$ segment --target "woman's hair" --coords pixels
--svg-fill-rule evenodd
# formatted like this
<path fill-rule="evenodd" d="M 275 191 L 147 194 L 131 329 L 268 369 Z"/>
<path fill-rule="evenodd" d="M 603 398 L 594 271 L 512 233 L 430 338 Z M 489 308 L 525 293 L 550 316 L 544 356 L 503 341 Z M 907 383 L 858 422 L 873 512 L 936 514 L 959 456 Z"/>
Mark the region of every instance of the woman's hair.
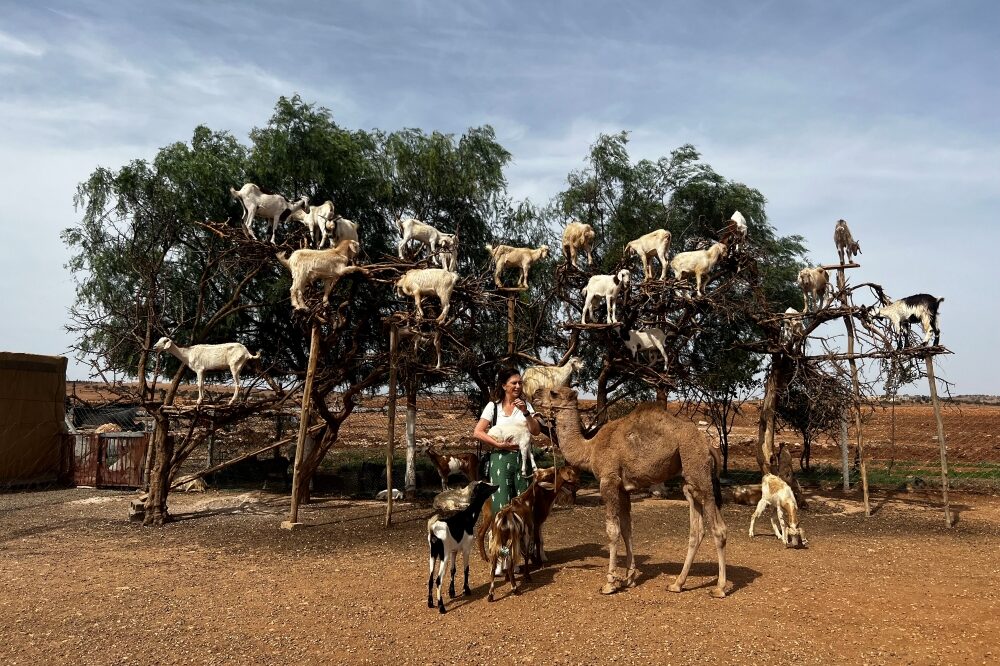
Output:
<path fill-rule="evenodd" d="M 504 386 L 510 378 L 511 376 L 521 374 L 521 371 L 515 366 L 503 366 L 498 373 L 498 381 L 494 391 L 493 401 L 497 401 L 502 400 L 505 394 Z"/>

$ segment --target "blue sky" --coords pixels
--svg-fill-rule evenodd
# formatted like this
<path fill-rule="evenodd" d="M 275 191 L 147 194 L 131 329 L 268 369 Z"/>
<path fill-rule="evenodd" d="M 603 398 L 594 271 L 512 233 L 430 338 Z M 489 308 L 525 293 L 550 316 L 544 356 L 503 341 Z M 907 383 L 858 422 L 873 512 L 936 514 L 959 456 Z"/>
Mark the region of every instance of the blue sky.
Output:
<path fill-rule="evenodd" d="M 351 128 L 395 130 L 406 126 L 457 133 L 489 122 L 515 160 L 507 174 L 513 194 L 543 203 L 562 188 L 567 172 L 580 167 L 597 133 L 630 130 L 633 158 L 657 158 L 683 143 L 694 143 L 715 170 L 765 193 L 770 221 L 781 233 L 805 235 L 814 262 L 836 260 L 831 231 L 837 218 L 847 219 L 864 252 L 852 280 L 880 282 L 894 298 L 924 291 L 947 298 L 941 309 L 942 340 L 956 355 L 940 360 L 939 373 L 961 393 L 1000 393 L 996 352 L 1000 302 L 991 274 L 1000 245 L 994 213 L 1000 209 L 1000 3 L 959 1 L 858 3 L 804 2 L 326 2 L 262 3 L 0 2 L 0 150 L 0 230 L 0 350 L 64 354 L 71 342 L 62 329 L 74 293 L 59 232 L 80 218 L 71 205 L 74 187 L 99 165 L 114 168 L 189 136 L 197 123 L 228 130 L 245 142 L 250 128 L 266 124 L 278 95 L 296 94 L 331 109 L 338 124 Z M 85 370 L 71 361 L 70 378 L 85 378 Z"/>

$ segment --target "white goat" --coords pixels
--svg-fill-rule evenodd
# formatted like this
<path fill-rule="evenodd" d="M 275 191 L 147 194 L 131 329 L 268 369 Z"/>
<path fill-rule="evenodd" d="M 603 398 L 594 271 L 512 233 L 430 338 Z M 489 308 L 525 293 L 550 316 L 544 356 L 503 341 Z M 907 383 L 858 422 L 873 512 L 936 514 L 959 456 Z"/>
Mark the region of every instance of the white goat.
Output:
<path fill-rule="evenodd" d="M 334 206 L 332 202 L 328 200 L 323 204 L 319 206 L 311 206 L 307 209 L 302 209 L 292 212 L 287 219 L 302 223 L 307 229 L 311 243 L 314 247 L 322 248 L 327 240 L 327 229 L 329 221 L 333 216 Z M 317 242 L 316 235 L 318 230 L 320 237 Z"/>
<path fill-rule="evenodd" d="M 666 278 L 668 263 L 669 250 L 671 242 L 671 233 L 665 229 L 657 229 L 627 243 L 625 253 L 632 252 L 639 256 L 642 263 L 644 276 L 643 281 L 652 280 L 652 257 L 658 258 L 661 265 L 660 275 L 659 279 L 662 280 Z"/>
<path fill-rule="evenodd" d="M 540 259 L 548 257 L 549 249 L 547 245 L 543 245 L 536 249 L 528 248 L 517 248 L 506 245 L 493 246 L 487 243 L 486 247 L 495 262 L 495 283 L 498 287 L 502 287 L 501 274 L 506 267 L 519 267 L 521 271 L 521 277 L 518 283 L 518 287 L 527 287 L 528 275 L 531 266 Z"/>
<path fill-rule="evenodd" d="M 940 334 L 938 308 L 945 298 L 937 298 L 928 294 L 921 293 L 904 298 L 882 307 L 872 306 L 871 311 L 874 317 L 888 319 L 897 337 L 899 349 L 903 347 L 904 339 L 901 326 L 920 321 L 924 333 L 923 344 L 928 344 L 932 330 L 934 334 L 934 346 L 938 345 L 940 340 Z"/>
<path fill-rule="evenodd" d="M 802 313 L 792 307 L 788 307 L 785 312 L 784 322 L 782 328 L 782 336 L 783 340 L 786 344 L 797 340 L 803 337 L 805 331 L 801 315 Z"/>
<path fill-rule="evenodd" d="M 304 196 L 300 199 L 291 203 L 281 195 L 265 193 L 256 184 L 247 183 L 238 191 L 230 187 L 231 198 L 241 201 L 245 211 L 243 222 L 248 233 L 253 239 L 257 239 L 251 227 L 252 220 L 257 216 L 272 220 L 271 244 L 275 244 L 275 236 L 278 222 L 287 219 L 293 212 L 304 209 L 308 206 L 308 197 Z"/>
<path fill-rule="evenodd" d="M 585 301 L 582 316 L 582 323 L 586 323 L 588 311 L 593 318 L 592 310 L 593 300 L 601 296 L 605 297 L 608 314 L 608 323 L 617 323 L 616 308 L 616 301 L 623 284 L 628 286 L 630 279 L 630 272 L 626 269 L 622 269 L 615 275 L 600 275 L 592 276 L 582 291 Z"/>
<path fill-rule="evenodd" d="M 697 250 L 679 253 L 674 258 L 670 264 L 676 278 L 680 279 L 688 275 L 694 275 L 696 280 L 696 293 L 702 296 L 702 281 L 704 277 L 709 276 L 720 259 L 726 256 L 728 249 L 726 244 L 717 242 L 705 250 Z"/>
<path fill-rule="evenodd" d="M 825 307 L 830 286 L 828 273 L 821 267 L 805 268 L 801 270 L 798 275 L 798 283 L 802 292 L 804 305 L 803 312 L 809 312 L 810 298 L 814 303 L 818 303 L 817 309 L 822 309 Z"/>
<path fill-rule="evenodd" d="M 398 247 L 398 255 L 400 259 L 405 259 L 405 252 L 410 241 L 415 240 L 428 247 L 432 255 L 437 252 L 441 233 L 434 227 L 413 218 L 397 218 L 396 222 L 401 238 Z"/>
<path fill-rule="evenodd" d="M 167 337 L 161 337 L 152 348 L 159 352 L 166 351 L 173 355 L 183 364 L 196 372 L 198 387 L 198 397 L 197 404 L 201 404 L 203 400 L 204 372 L 212 370 L 230 369 L 235 386 L 234 394 L 229 402 L 231 405 L 240 395 L 240 373 L 248 360 L 260 358 L 261 352 L 253 356 L 243 344 L 234 342 L 219 344 L 200 344 L 189 347 L 178 346 Z"/>
<path fill-rule="evenodd" d="M 447 234 L 443 233 L 439 235 L 438 252 L 435 258 L 441 268 L 453 272 L 457 272 L 458 253 L 458 236 L 455 234 Z"/>
<path fill-rule="evenodd" d="M 739 211 L 735 211 L 728 221 L 726 226 L 722 233 L 722 241 L 728 245 L 734 252 L 738 251 L 747 237 L 748 231 L 748 227 L 744 216 Z"/>
<path fill-rule="evenodd" d="M 523 390 L 522 394 L 530 400 L 538 390 L 543 389 L 556 388 L 570 385 L 572 373 L 583 369 L 583 361 L 578 357 L 572 355 L 564 366 L 532 366 L 527 368 L 522 375 L 523 385 Z"/>
<path fill-rule="evenodd" d="M 802 547 L 808 544 L 804 531 L 799 524 L 797 504 L 791 487 L 778 476 L 768 473 L 763 476 L 761 485 L 762 491 L 762 496 L 750 521 L 749 536 L 754 538 L 754 525 L 757 518 L 761 516 L 768 506 L 774 507 L 776 515 L 771 517 L 771 521 L 775 536 L 787 547 Z"/>
<path fill-rule="evenodd" d="M 861 253 L 859 242 L 855 241 L 845 220 L 841 219 L 835 224 L 834 239 L 841 265 L 845 263 L 845 256 L 848 263 L 852 262 L 854 256 Z"/>
<path fill-rule="evenodd" d="M 625 345 L 636 359 L 639 351 L 659 351 L 664 361 L 664 370 L 668 370 L 668 361 L 664 346 L 665 340 L 665 334 L 663 330 L 659 328 L 648 328 L 640 330 L 630 330 L 625 341 Z"/>
<path fill-rule="evenodd" d="M 564 258 L 577 268 L 577 252 L 586 251 L 588 264 L 593 266 L 592 255 L 592 250 L 595 234 L 593 226 L 573 220 L 569 222 L 564 230 L 562 238 L 562 249 Z"/>
<path fill-rule="evenodd" d="M 502 442 L 508 440 L 518 445 L 521 457 L 521 476 L 527 476 L 527 464 L 530 459 L 532 471 L 537 469 L 531 446 L 531 435 L 527 428 L 519 424 L 499 424 L 493 426 L 489 429 L 487 434 L 496 440 Z"/>
<path fill-rule="evenodd" d="M 449 311 L 451 294 L 459 277 L 456 273 L 443 269 L 433 268 L 426 268 L 422 269 L 412 269 L 406 272 L 396 283 L 396 293 L 400 298 L 408 296 L 414 297 L 417 317 L 423 319 L 423 311 L 421 305 L 421 301 L 424 296 L 436 295 L 441 301 L 441 313 L 436 321 L 442 324 L 446 319 Z"/>
<path fill-rule="evenodd" d="M 338 215 L 326 220 L 326 229 L 329 246 L 331 246 L 343 240 L 350 240 L 359 241 L 359 237 L 357 231 L 357 224 L 351 220 Z"/>
<path fill-rule="evenodd" d="M 342 240 L 334 247 L 322 250 L 304 249 L 295 250 L 287 260 L 284 252 L 276 254 L 279 261 L 291 271 L 292 281 L 290 292 L 292 307 L 298 310 L 308 310 L 304 295 L 305 288 L 316 279 L 323 281 L 323 306 L 329 305 L 329 295 L 341 277 L 353 273 L 367 274 L 366 269 L 350 264 L 361 249 L 359 243 L 353 240 Z"/>

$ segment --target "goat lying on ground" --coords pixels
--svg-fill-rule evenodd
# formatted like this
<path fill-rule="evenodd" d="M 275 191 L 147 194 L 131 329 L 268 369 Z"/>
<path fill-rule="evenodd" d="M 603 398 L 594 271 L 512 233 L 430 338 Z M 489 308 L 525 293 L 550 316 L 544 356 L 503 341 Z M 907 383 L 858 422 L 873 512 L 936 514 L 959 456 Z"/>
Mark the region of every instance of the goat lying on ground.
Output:
<path fill-rule="evenodd" d="M 666 278 L 668 264 L 669 250 L 671 242 L 671 233 L 665 229 L 657 229 L 638 238 L 626 244 L 626 253 L 633 252 L 640 258 L 643 268 L 643 282 L 652 279 L 652 257 L 658 258 L 661 265 L 659 280 Z"/>
<path fill-rule="evenodd" d="M 929 344 L 931 331 L 935 332 L 933 345 L 939 345 L 940 335 L 938 309 L 944 298 L 937 298 L 931 295 L 922 293 L 913 295 L 896 301 L 882 307 L 871 306 L 872 316 L 889 320 L 896 335 L 898 347 L 902 350 L 905 340 L 902 330 L 904 324 L 920 322 L 924 333 L 923 344 Z"/>
<path fill-rule="evenodd" d="M 235 387 L 234 393 L 228 404 L 235 402 L 240 393 L 240 373 L 247 361 L 259 359 L 262 353 L 251 355 L 248 349 L 240 343 L 202 344 L 184 347 L 175 344 L 168 337 L 161 337 L 153 347 L 155 351 L 167 351 L 188 367 L 196 372 L 198 384 L 198 397 L 197 404 L 201 404 L 203 400 L 204 372 L 212 370 L 230 369 Z"/>
<path fill-rule="evenodd" d="M 852 262 L 854 256 L 861 253 L 859 242 L 855 241 L 845 220 L 841 219 L 835 224 L 834 238 L 841 264 L 845 264 L 845 256 L 848 263 Z"/>
<path fill-rule="evenodd" d="M 562 249 L 564 258 L 576 268 L 578 252 L 586 251 L 588 265 L 593 265 L 592 256 L 592 250 L 595 234 L 592 226 L 575 220 L 568 223 L 563 233 L 562 240 Z"/>
<path fill-rule="evenodd" d="M 630 279 L 630 273 L 627 269 L 623 269 L 614 275 L 598 275 L 592 276 L 582 291 L 585 301 L 582 313 L 582 323 L 586 324 L 588 311 L 593 319 L 592 307 L 594 299 L 603 296 L 606 301 L 608 318 L 607 323 L 617 323 L 616 301 L 623 285 L 628 286 Z"/>
<path fill-rule="evenodd" d="M 397 218 L 396 222 L 401 238 L 398 247 L 398 255 L 400 259 L 404 259 L 408 244 L 413 240 L 417 241 L 421 244 L 427 246 L 432 255 L 438 251 L 438 246 L 441 234 L 435 227 L 413 218 Z"/>
<path fill-rule="evenodd" d="M 230 187 L 231 197 L 240 201 L 245 211 L 243 222 L 248 233 L 253 239 L 257 239 L 251 227 L 252 220 L 258 215 L 272 220 L 272 231 L 270 241 L 274 245 L 277 223 L 286 219 L 294 212 L 308 207 L 308 197 L 304 196 L 300 199 L 291 203 L 281 195 L 266 193 L 254 183 L 247 183 L 238 191 Z"/>
<path fill-rule="evenodd" d="M 802 292 L 804 305 L 803 312 L 810 312 L 810 300 L 816 305 L 815 309 L 820 310 L 825 307 L 830 286 L 828 273 L 821 267 L 801 269 L 798 275 L 798 283 Z"/>
<path fill-rule="evenodd" d="M 518 248 L 506 245 L 493 246 L 487 243 L 486 248 L 491 255 L 495 263 L 494 279 L 496 286 L 503 287 L 501 276 L 504 269 L 510 267 L 520 268 L 521 276 L 518 283 L 518 287 L 527 287 L 529 271 L 532 265 L 539 260 L 545 258 L 549 255 L 549 249 L 547 245 L 543 245 L 536 249 L 528 248 Z"/>
<path fill-rule="evenodd" d="M 503 425 L 499 424 L 493 426 L 489 429 L 487 434 L 499 442 L 510 441 L 518 446 L 521 457 L 521 476 L 527 476 L 527 464 L 530 460 L 532 470 L 537 469 L 531 446 L 531 434 L 526 427 L 516 424 L 509 424 Z"/>
<path fill-rule="evenodd" d="M 542 525 L 547 518 L 555 501 L 569 498 L 578 482 L 578 474 L 572 467 L 565 466 L 557 468 L 536 469 L 533 482 L 526 491 L 514 499 L 489 522 L 489 555 L 485 552 L 483 540 L 486 531 L 481 529 L 477 537 L 480 553 L 489 563 L 491 582 L 487 599 L 492 601 L 498 571 L 503 571 L 511 585 L 513 593 L 517 594 L 516 567 L 523 558 L 524 565 L 522 569 L 525 580 L 530 580 L 529 567 L 531 561 L 540 566 L 546 560 L 541 529 Z M 488 522 L 484 514 L 484 526 Z"/>
<path fill-rule="evenodd" d="M 441 324 L 446 320 L 450 307 L 450 300 L 452 292 L 459 276 L 455 273 L 444 269 L 427 268 L 423 269 L 412 269 L 406 272 L 396 283 L 397 296 L 401 298 L 409 296 L 414 298 L 417 316 L 421 319 L 424 317 L 421 302 L 424 296 L 436 295 L 441 300 L 441 312 L 436 321 Z"/>
<path fill-rule="evenodd" d="M 696 293 L 702 296 L 702 280 L 708 277 L 720 259 L 726 256 L 728 249 L 724 243 L 717 242 L 705 250 L 694 250 L 677 254 L 670 264 L 676 278 L 680 279 L 688 275 L 694 275 L 696 280 Z"/>
<path fill-rule="evenodd" d="M 449 490 L 448 479 L 451 474 L 464 474 L 470 482 L 478 481 L 479 457 L 473 453 L 443 454 L 438 452 L 433 445 L 428 445 L 425 452 L 435 466 L 441 479 L 443 490 Z"/>
<path fill-rule="evenodd" d="M 770 506 L 774 507 L 776 513 L 770 517 L 775 536 L 787 547 L 801 547 L 807 545 L 804 529 L 799 526 L 798 507 L 793 492 L 789 485 L 776 475 L 768 473 L 763 476 L 761 485 L 762 495 L 750 522 L 749 536 L 754 538 L 754 524 L 757 518 Z"/>
<path fill-rule="evenodd" d="M 473 532 L 484 502 L 500 487 L 483 481 L 478 481 L 473 489 L 468 507 L 449 517 L 444 518 L 437 514 L 433 515 L 427 522 L 427 534 L 429 549 L 428 608 L 434 608 L 433 596 L 435 581 L 435 562 L 440 561 L 436 582 L 438 590 L 437 597 L 437 606 L 441 614 L 447 612 L 443 600 L 443 580 L 449 559 L 451 563 L 451 581 L 449 592 L 452 599 L 456 596 L 455 589 L 456 558 L 459 551 L 463 553 L 464 567 L 464 578 L 463 595 L 471 595 L 468 578 L 469 570 L 469 556 L 474 540 Z"/>
<path fill-rule="evenodd" d="M 284 252 L 276 254 L 279 261 L 291 271 L 292 283 L 290 290 L 291 302 L 294 309 L 301 310 L 308 310 L 304 294 L 305 288 L 317 279 L 323 281 L 323 306 L 329 305 L 329 295 L 341 277 L 355 272 L 367 275 L 366 269 L 349 264 L 360 250 L 359 242 L 352 240 L 342 240 L 334 247 L 323 250 L 301 249 L 294 251 L 287 260 Z"/>
<path fill-rule="evenodd" d="M 532 366 L 526 369 L 522 375 L 523 383 L 522 395 L 531 400 L 536 391 L 563 386 L 570 386 L 572 372 L 583 370 L 583 362 L 578 356 L 571 356 L 564 366 Z"/>
<path fill-rule="evenodd" d="M 665 338 L 665 333 L 659 328 L 648 328 L 637 331 L 633 330 L 628 331 L 625 341 L 625 345 L 632 354 L 634 358 L 638 358 L 638 351 L 659 351 L 664 361 L 664 370 L 668 370 L 668 361 L 664 346 Z"/>
<path fill-rule="evenodd" d="M 747 224 L 743 215 L 739 211 L 735 211 L 729 220 L 721 235 L 722 242 L 732 249 L 733 252 L 737 252 L 741 248 L 742 244 L 747 238 L 748 230 Z"/>

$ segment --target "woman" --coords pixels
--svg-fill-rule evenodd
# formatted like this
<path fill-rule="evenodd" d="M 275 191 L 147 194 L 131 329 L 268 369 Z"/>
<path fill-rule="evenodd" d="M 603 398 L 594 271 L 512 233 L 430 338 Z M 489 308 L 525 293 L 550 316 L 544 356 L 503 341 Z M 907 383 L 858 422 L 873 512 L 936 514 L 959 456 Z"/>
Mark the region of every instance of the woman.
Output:
<path fill-rule="evenodd" d="M 511 366 L 501 370 L 498 376 L 498 386 L 494 396 L 495 400 L 486 405 L 473 433 L 476 440 L 493 449 L 489 459 L 489 482 L 500 487 L 492 496 L 492 510 L 495 515 L 515 497 L 526 490 L 530 484 L 531 479 L 520 475 L 521 461 L 517 445 L 510 440 L 498 441 L 489 435 L 488 430 L 495 424 L 517 424 L 526 427 L 532 435 L 539 435 L 540 428 L 532 407 L 521 397 L 522 381 L 520 371 Z"/>

